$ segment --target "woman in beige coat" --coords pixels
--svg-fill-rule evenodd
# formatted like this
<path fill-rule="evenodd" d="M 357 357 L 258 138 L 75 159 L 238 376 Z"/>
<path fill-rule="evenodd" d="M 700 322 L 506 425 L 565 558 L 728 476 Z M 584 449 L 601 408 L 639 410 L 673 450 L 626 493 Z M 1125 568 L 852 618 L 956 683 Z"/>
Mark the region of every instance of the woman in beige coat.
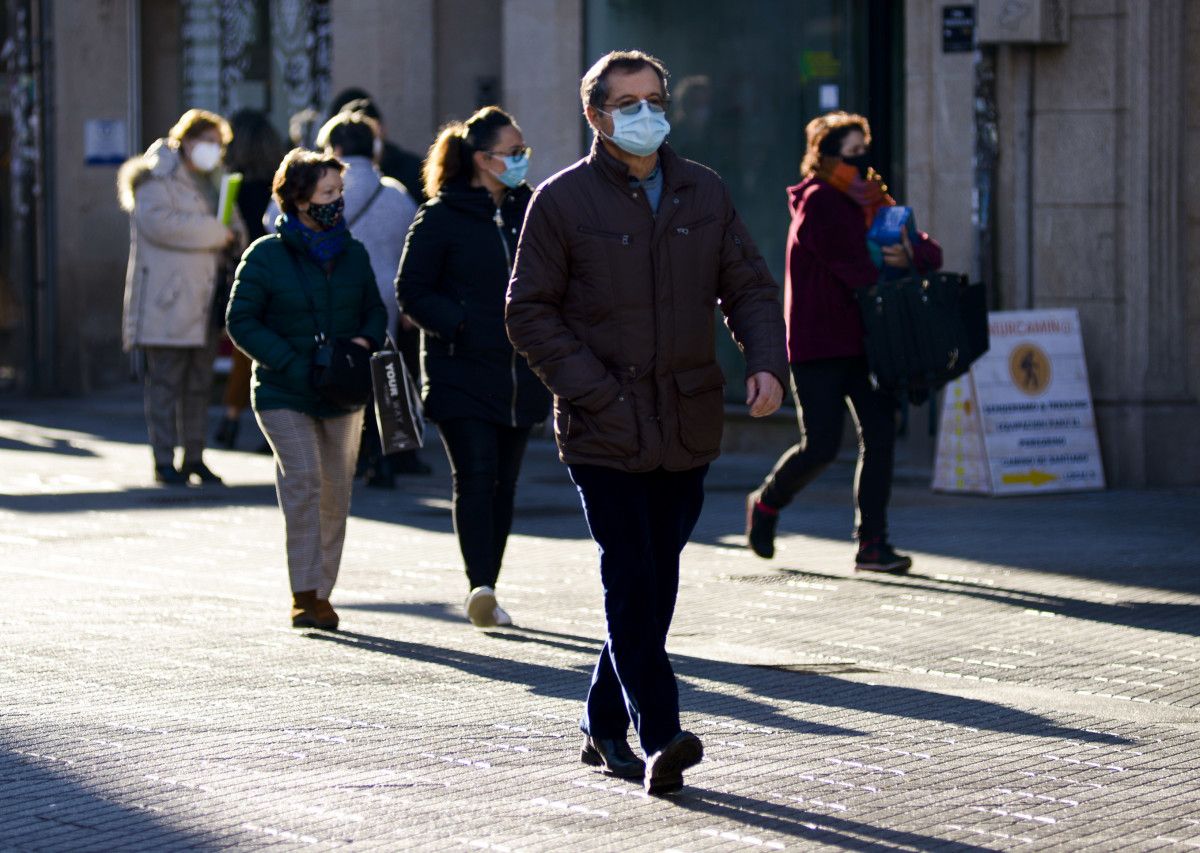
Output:
<path fill-rule="evenodd" d="M 217 215 L 221 156 L 232 135 L 228 123 L 220 116 L 194 108 L 183 115 L 165 138 L 155 141 L 144 155 L 131 159 L 121 169 L 118 179 L 121 206 L 131 214 L 131 246 L 124 301 L 123 344 L 126 351 L 139 350 L 145 355 L 145 409 L 157 483 L 186 486 L 192 477 L 202 484 L 222 482 L 202 461 L 208 401 L 212 383 L 216 337 L 211 315 L 217 278 L 227 252 L 236 252 L 244 243 L 244 228 L 236 217 L 233 229 L 222 224 Z M 175 447 L 183 448 L 182 467 L 175 468 Z"/>

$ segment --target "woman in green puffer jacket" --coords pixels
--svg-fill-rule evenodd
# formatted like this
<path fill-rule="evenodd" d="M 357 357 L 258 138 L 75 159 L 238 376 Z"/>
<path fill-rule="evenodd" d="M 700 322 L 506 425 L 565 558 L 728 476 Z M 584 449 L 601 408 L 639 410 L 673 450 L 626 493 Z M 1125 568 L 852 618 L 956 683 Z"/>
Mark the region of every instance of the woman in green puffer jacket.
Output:
<path fill-rule="evenodd" d="M 233 342 L 253 360 L 252 409 L 275 454 L 278 498 L 285 522 L 289 571 L 293 595 L 292 626 L 335 630 L 339 619 L 328 600 L 338 575 L 364 409 L 343 410 L 322 399 L 311 386 L 310 373 L 319 330 L 334 338 L 347 338 L 372 352 L 384 341 L 387 319 L 365 248 L 350 236 L 343 218 L 342 175 L 345 167 L 338 159 L 297 147 L 284 158 L 273 180 L 273 194 L 283 212 L 275 233 L 256 240 L 241 259 L 227 312 L 227 329 Z"/>

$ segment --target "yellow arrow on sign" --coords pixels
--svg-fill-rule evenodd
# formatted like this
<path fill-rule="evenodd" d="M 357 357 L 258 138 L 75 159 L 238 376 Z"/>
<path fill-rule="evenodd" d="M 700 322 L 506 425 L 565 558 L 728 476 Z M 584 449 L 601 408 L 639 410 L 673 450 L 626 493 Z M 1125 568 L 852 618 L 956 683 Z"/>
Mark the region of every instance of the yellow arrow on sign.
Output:
<path fill-rule="evenodd" d="M 1028 473 L 1015 473 L 1002 475 L 1002 482 L 1006 484 L 1021 484 L 1026 483 L 1035 486 L 1041 486 L 1059 479 L 1057 475 L 1035 469 L 1031 469 Z"/>

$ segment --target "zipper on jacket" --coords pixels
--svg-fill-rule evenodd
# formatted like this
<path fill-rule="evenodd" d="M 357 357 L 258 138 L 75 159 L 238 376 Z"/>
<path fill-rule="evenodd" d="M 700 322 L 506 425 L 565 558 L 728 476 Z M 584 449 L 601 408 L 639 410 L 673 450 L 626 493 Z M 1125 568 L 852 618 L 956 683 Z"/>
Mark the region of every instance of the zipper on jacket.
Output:
<path fill-rule="evenodd" d="M 602 230 L 583 225 L 579 225 L 577 230 L 581 233 L 620 241 L 623 246 L 630 246 L 632 242 L 631 235 Z"/>
<path fill-rule="evenodd" d="M 699 228 L 715 220 L 716 216 L 709 215 L 689 225 L 675 228 L 675 233 L 680 236 L 689 236 L 690 230 Z"/>
<path fill-rule="evenodd" d="M 511 426 L 515 428 L 517 424 L 517 365 L 516 361 L 517 355 L 514 347 L 510 359 L 510 373 L 512 385 L 512 390 L 510 402 L 510 418 Z M 497 206 L 493 219 L 505 255 L 508 278 L 512 276 L 512 260 L 511 255 L 504 232 L 504 222 L 501 210 Z"/>

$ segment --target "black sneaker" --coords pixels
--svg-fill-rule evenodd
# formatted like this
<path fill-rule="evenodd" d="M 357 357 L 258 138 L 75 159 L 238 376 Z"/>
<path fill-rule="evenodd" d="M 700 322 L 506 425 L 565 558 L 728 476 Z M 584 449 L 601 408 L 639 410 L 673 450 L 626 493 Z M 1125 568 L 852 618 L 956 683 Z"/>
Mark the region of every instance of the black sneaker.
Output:
<path fill-rule="evenodd" d="M 197 478 L 202 485 L 224 485 L 223 481 L 213 472 L 207 466 L 203 461 L 198 462 L 186 463 L 181 467 L 179 474 L 184 477 L 185 482 L 192 477 Z"/>
<path fill-rule="evenodd" d="M 912 558 L 896 553 L 883 537 L 875 537 L 861 542 L 857 554 L 855 567 L 857 571 L 869 571 L 896 574 L 903 574 L 908 572 L 912 565 Z"/>
<path fill-rule="evenodd" d="M 175 486 L 185 486 L 189 483 L 187 475 L 178 470 L 171 464 L 155 465 L 154 479 L 156 483 L 164 485 Z"/>
<path fill-rule="evenodd" d="M 748 495 L 746 503 L 746 533 L 749 547 L 758 556 L 765 559 L 772 559 L 775 553 L 775 537 L 779 511 L 766 506 L 760 499 L 760 492 L 756 491 Z"/>

